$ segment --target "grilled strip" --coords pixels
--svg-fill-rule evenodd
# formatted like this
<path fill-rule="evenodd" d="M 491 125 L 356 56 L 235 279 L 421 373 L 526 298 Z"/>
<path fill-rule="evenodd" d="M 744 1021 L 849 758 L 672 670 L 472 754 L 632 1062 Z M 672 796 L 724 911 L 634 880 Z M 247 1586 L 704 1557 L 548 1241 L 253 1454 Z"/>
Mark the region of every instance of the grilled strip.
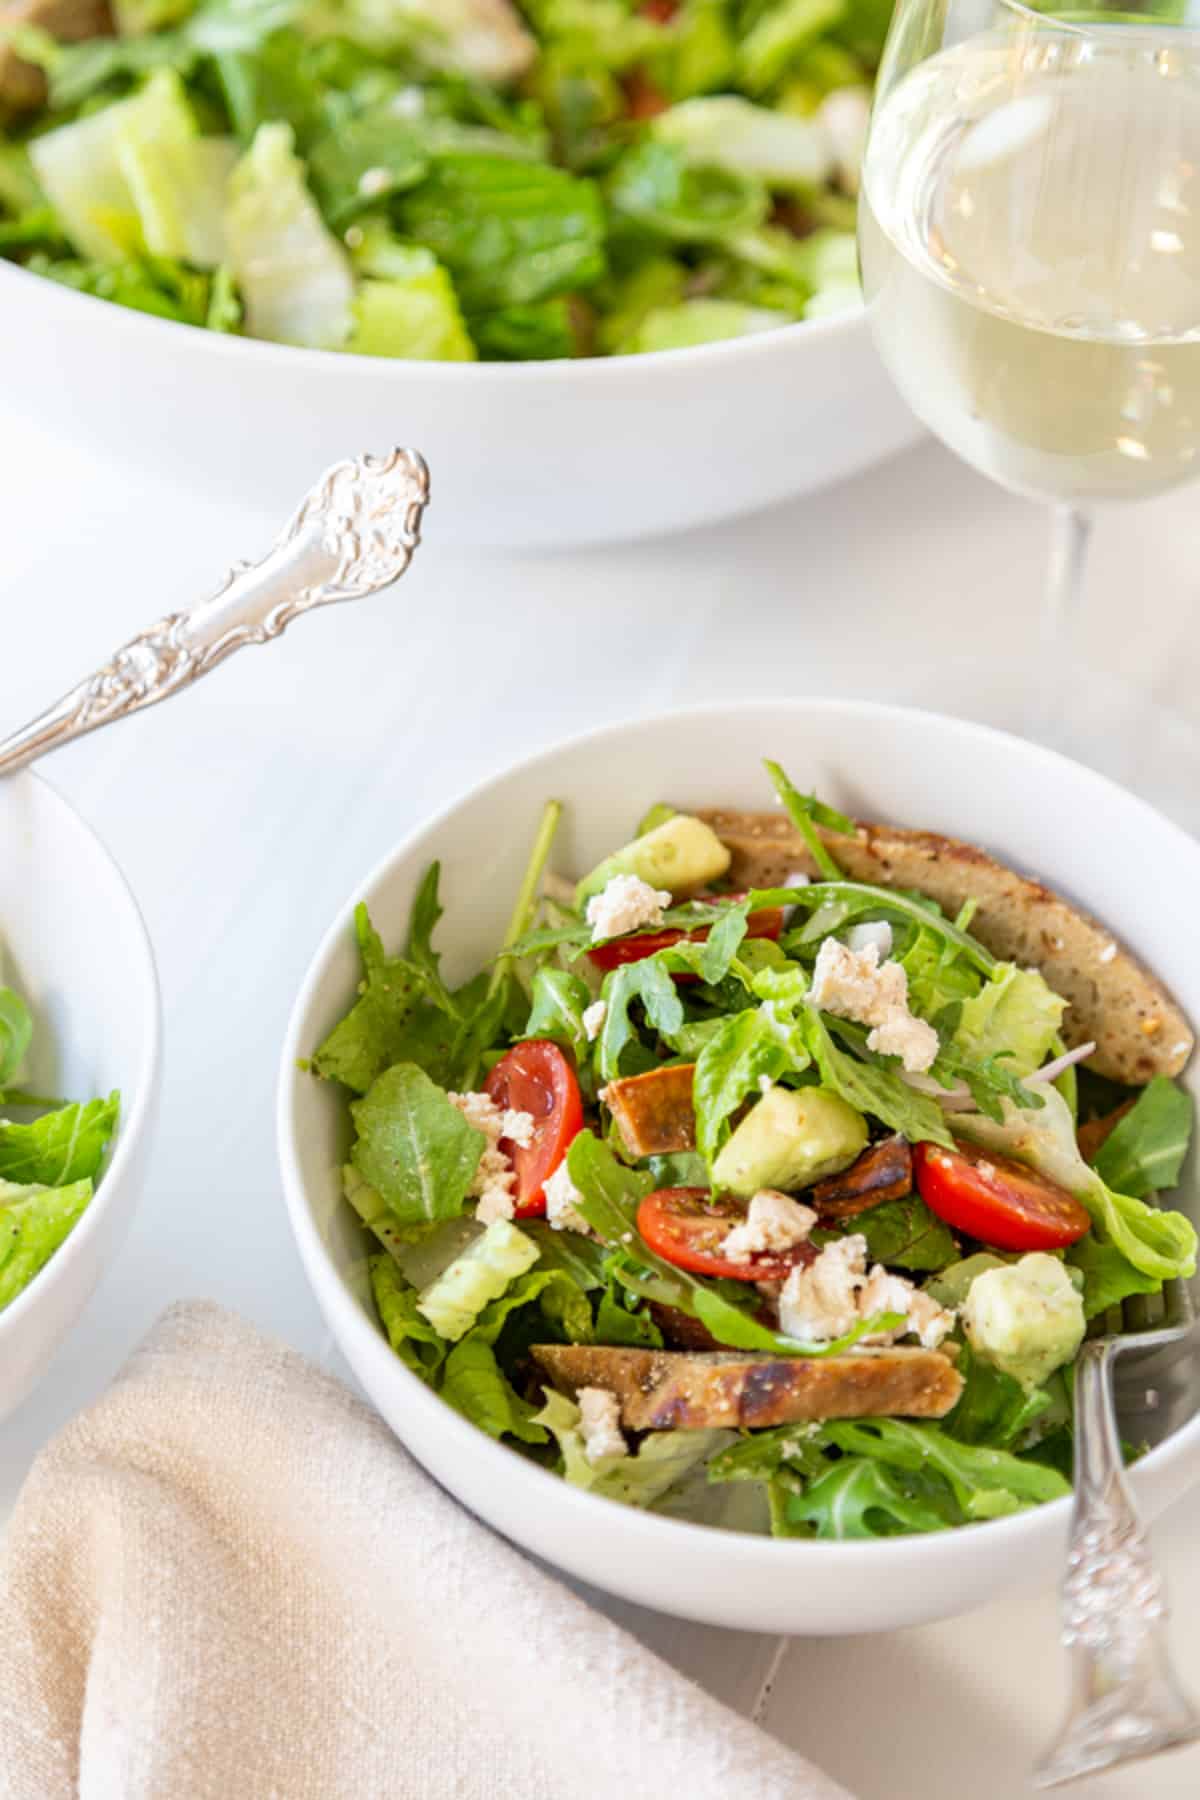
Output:
<path fill-rule="evenodd" d="M 0 0 L 0 28 L 18 25 L 39 27 L 60 42 L 72 42 L 113 33 L 113 22 L 108 0 Z M 8 45 L 0 43 L 0 115 L 34 110 L 45 102 L 46 84 L 43 72 L 17 55 Z"/>
<path fill-rule="evenodd" d="M 640 1157 L 656 1154 L 668 1154 L 694 1149 L 696 1141 L 692 1089 L 695 1065 L 689 1063 L 652 1070 L 637 1076 L 615 1079 L 604 1089 L 601 1096 L 614 1115 L 625 1144 L 633 1155 Z"/>
<path fill-rule="evenodd" d="M 788 1357 L 732 1352 L 679 1352 L 587 1346 L 535 1346 L 531 1354 L 555 1385 L 574 1395 L 581 1388 L 598 1385 L 618 1395 L 622 1424 L 631 1430 L 763 1427 L 792 1422 L 861 1417 L 945 1417 L 961 1394 L 963 1380 L 946 1353 L 915 1348 L 869 1348 L 826 1358 Z"/>
<path fill-rule="evenodd" d="M 1130 1085 L 1143 1085 L 1156 1074 L 1177 1075 L 1195 1047 L 1192 1027 L 1163 985 L 1097 921 L 1039 882 L 1016 873 L 973 845 L 930 833 L 861 823 L 854 837 L 821 833 L 848 879 L 914 889 L 937 901 L 951 917 L 969 897 L 979 902 L 970 930 L 996 957 L 1039 969 L 1051 987 L 1070 1003 L 1062 1029 L 1071 1048 L 1092 1040 L 1098 1047 L 1088 1063 L 1100 1074 Z M 793 870 L 818 873 L 803 840 L 787 820 L 774 813 L 747 813 L 711 809 L 698 812 L 732 851 L 730 880 L 738 888 L 781 886 Z"/>
<path fill-rule="evenodd" d="M 913 1182 L 911 1146 L 898 1133 L 873 1144 L 847 1170 L 824 1179 L 805 1191 L 804 1198 L 823 1218 L 839 1220 L 855 1216 L 886 1201 L 903 1197 L 912 1191 Z"/>

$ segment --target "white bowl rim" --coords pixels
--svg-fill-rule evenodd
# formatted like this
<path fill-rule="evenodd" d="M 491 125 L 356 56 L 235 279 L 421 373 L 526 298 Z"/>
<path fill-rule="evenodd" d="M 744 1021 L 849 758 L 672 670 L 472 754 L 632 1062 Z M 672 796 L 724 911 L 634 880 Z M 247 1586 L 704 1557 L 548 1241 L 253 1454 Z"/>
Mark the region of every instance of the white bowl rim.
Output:
<path fill-rule="evenodd" d="M 387 380 L 384 370 L 398 370 L 405 381 L 498 382 L 599 381 L 602 371 L 617 379 L 630 379 L 633 369 L 644 379 L 648 369 L 674 368 L 680 371 L 718 357 L 728 361 L 770 354 L 769 347 L 800 333 L 826 341 L 864 327 L 865 308 L 857 308 L 824 317 L 795 321 L 770 329 L 712 343 L 644 353 L 507 362 L 483 360 L 464 362 L 382 357 L 289 345 L 216 331 L 140 311 L 84 293 L 0 257 L 0 280 L 14 277 L 54 291 L 64 308 L 82 304 L 111 314 L 114 330 L 187 333 L 204 355 L 249 358 L 277 366 L 343 370 L 348 381 Z"/>
<path fill-rule="evenodd" d="M 6 1334 L 14 1334 L 74 1261 L 86 1255 L 91 1238 L 99 1230 L 108 1195 L 116 1196 L 127 1167 L 151 1117 L 156 1099 L 161 1061 L 162 1007 L 160 984 L 152 941 L 139 903 L 124 872 L 96 830 L 53 784 L 30 769 L 22 777 L 38 784 L 51 805 L 65 815 L 72 828 L 88 837 L 127 901 L 138 947 L 141 1006 L 137 1032 L 142 1046 L 142 1079 L 128 1106 L 123 1092 L 117 1137 L 110 1162 L 97 1183 L 92 1200 L 68 1236 L 34 1278 L 0 1314 L 0 1356 Z"/>
<path fill-rule="evenodd" d="M 577 1487 L 490 1437 L 457 1412 L 408 1370 L 347 1290 L 313 1223 L 289 1119 L 290 1101 L 300 1064 L 312 1048 L 299 1042 L 302 1020 L 332 954 L 342 943 L 356 904 L 385 882 L 423 840 L 438 830 L 466 801 L 482 797 L 565 752 L 603 744 L 634 729 L 677 722 L 717 720 L 736 714 L 777 712 L 790 706 L 859 716 L 865 729 L 913 719 L 952 728 L 965 736 L 1011 746 L 1082 772 L 1180 840 L 1192 856 L 1200 855 L 1200 844 L 1156 809 L 1109 778 L 1052 749 L 986 725 L 923 708 L 827 695 L 701 703 L 617 721 L 557 740 L 467 788 L 411 831 L 358 883 L 315 951 L 290 1015 L 281 1058 L 276 1099 L 277 1144 L 289 1217 L 304 1264 L 322 1306 L 331 1305 L 364 1358 L 396 1377 L 409 1411 L 422 1411 L 464 1449 L 484 1459 L 500 1480 L 519 1467 L 537 1482 L 553 1482 L 562 1505 L 575 1513 L 581 1532 L 597 1519 L 596 1506 L 604 1507 L 606 1519 L 618 1503 Z M 765 1554 L 807 1558 L 832 1553 L 846 1566 L 876 1562 L 897 1554 L 935 1561 L 970 1552 L 984 1531 L 989 1545 L 1016 1552 L 1024 1540 L 1064 1523 L 1073 1499 L 1070 1495 L 1002 1517 L 940 1532 L 855 1540 L 769 1538 L 622 1506 L 622 1527 L 648 1556 L 677 1542 L 680 1528 L 708 1539 L 713 1553 L 751 1564 Z M 1200 1438 L 1200 1411 L 1129 1470 L 1135 1486 L 1166 1473 Z"/>

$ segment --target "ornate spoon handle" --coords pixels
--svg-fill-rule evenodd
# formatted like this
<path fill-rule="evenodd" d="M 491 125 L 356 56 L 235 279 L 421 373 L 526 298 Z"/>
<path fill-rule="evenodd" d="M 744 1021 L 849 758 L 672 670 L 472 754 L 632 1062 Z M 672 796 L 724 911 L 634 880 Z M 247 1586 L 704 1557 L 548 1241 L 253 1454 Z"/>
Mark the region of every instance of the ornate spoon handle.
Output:
<path fill-rule="evenodd" d="M 186 610 L 168 615 L 130 639 L 102 668 L 76 685 L 55 704 L 0 743 L 0 774 L 9 773 L 65 743 L 181 691 L 241 647 L 271 641 L 301 614 L 331 603 L 360 598 L 389 586 L 403 574 L 419 541 L 420 523 L 429 493 L 428 469 L 417 453 L 396 448 L 385 456 L 365 455 L 336 464 L 312 488 L 261 562 L 236 564 L 216 594 Z"/>
<path fill-rule="evenodd" d="M 1191 1740 L 1200 1734 L 1200 1721 L 1179 1688 L 1170 1665 L 1166 1637 L 1167 1608 L 1162 1583 L 1126 1481 L 1112 1393 L 1112 1366 L 1117 1350 L 1111 1338 L 1084 1344 L 1076 1369 L 1076 1427 L 1075 1504 L 1062 1601 L 1063 1640 L 1072 1660 L 1072 1694 L 1066 1721 L 1054 1745 L 1034 1771 L 1035 1785 L 1049 1788 Z"/>

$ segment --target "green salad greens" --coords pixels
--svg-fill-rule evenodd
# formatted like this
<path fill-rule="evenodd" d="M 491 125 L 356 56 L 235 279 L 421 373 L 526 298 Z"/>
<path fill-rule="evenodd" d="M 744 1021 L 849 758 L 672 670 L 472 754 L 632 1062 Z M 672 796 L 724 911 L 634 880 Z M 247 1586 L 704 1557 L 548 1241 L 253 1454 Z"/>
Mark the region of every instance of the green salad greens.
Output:
<path fill-rule="evenodd" d="M 33 1021 L 27 1005 L 15 991 L 0 986 L 0 1313 L 22 1293 L 68 1236 L 89 1205 L 108 1143 L 115 1132 L 119 1113 L 119 1094 L 85 1103 L 64 1104 L 31 1095 L 17 1083 L 33 1036 Z"/>
<path fill-rule="evenodd" d="M 855 827 L 766 764 L 796 830 L 797 868 L 783 887 L 754 888 L 706 820 L 657 804 L 630 839 L 574 885 L 547 869 L 561 807 L 547 805 L 506 936 L 492 960 L 462 984 L 448 979 L 434 941 L 442 909 L 436 863 L 417 889 L 406 944 L 387 949 L 360 905 L 355 923 L 363 974 L 354 1003 L 313 1054 L 312 1072 L 346 1091 L 352 1136 L 342 1187 L 376 1245 L 367 1263 L 379 1323 L 402 1363 L 481 1430 L 593 1493 L 678 1516 L 793 1537 L 870 1538 L 984 1522 L 1070 1492 L 1073 1363 L 1091 1319 L 1196 1269 L 1196 1231 L 1155 1197 L 1178 1180 L 1191 1136 L 1192 1100 L 1164 1075 L 1129 1093 L 1096 1081 L 1086 1066 L 1094 1045 L 1062 1046 L 1064 1003 L 1039 973 L 998 960 L 972 932 L 973 902 L 952 919 L 922 893 L 847 879 L 836 857 L 839 838 Z"/>
<path fill-rule="evenodd" d="M 195 326 L 290 344 L 404 359 L 517 361 L 668 350 L 743 336 L 859 304 L 852 220 L 871 88 L 890 16 L 891 0 L 499 0 L 116 0 L 75 9 L 97 34 L 62 43 L 38 26 L 36 0 L 0 30 L 0 254 L 50 279 L 118 304 Z"/>

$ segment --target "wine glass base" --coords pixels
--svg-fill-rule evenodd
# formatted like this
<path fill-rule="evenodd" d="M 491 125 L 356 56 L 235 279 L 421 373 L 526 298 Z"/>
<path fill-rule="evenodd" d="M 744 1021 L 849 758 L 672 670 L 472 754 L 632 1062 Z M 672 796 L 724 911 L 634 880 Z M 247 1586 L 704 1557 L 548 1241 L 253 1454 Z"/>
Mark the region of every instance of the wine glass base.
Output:
<path fill-rule="evenodd" d="M 892 686 L 892 698 L 990 725 L 1036 742 L 1091 767 L 1145 799 L 1186 830 L 1200 837 L 1200 723 L 1161 705 L 1147 689 L 1073 659 L 1059 680 L 1053 709 L 1043 708 L 1035 675 L 1036 650 L 1024 661 L 982 654 L 943 661 Z"/>

